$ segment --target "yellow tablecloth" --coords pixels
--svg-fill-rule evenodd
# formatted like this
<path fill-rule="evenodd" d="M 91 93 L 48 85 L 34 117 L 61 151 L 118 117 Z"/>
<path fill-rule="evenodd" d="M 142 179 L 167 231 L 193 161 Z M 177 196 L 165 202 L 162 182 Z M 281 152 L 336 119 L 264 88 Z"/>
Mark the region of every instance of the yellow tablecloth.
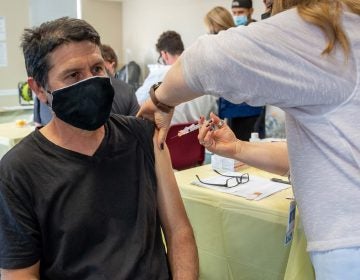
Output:
<path fill-rule="evenodd" d="M 19 142 L 26 136 L 32 132 L 35 128 L 34 126 L 26 125 L 23 127 L 17 127 L 15 123 L 16 122 L 11 122 L 7 123 L 0 123 L 0 157 L 1 159 L 1 155 L 14 146 Z"/>
<path fill-rule="evenodd" d="M 194 230 L 200 257 L 200 279 L 209 280 L 228 280 L 232 279 L 261 280 L 271 279 L 304 280 L 310 280 L 315 279 L 311 263 L 306 250 L 306 240 L 297 215 L 294 239 L 288 246 L 284 246 L 284 241 L 287 223 L 290 200 L 286 198 L 293 196 L 290 188 L 259 201 L 250 201 L 240 197 L 211 190 L 189 184 L 196 179 L 196 174 L 203 178 L 217 175 L 212 170 L 210 164 L 199 167 L 177 172 L 175 174 L 188 215 Z M 272 174 L 248 167 L 243 167 L 241 172 L 247 172 L 255 175 L 269 178 L 276 177 Z"/>

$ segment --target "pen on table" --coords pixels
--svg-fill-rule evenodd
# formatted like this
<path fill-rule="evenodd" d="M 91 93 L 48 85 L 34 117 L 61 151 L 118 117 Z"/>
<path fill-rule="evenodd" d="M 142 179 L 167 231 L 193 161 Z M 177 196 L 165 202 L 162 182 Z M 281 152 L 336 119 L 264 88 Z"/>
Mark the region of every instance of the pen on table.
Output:
<path fill-rule="evenodd" d="M 271 178 L 270 180 L 274 182 L 286 184 L 292 184 L 288 181 L 277 178 Z"/>

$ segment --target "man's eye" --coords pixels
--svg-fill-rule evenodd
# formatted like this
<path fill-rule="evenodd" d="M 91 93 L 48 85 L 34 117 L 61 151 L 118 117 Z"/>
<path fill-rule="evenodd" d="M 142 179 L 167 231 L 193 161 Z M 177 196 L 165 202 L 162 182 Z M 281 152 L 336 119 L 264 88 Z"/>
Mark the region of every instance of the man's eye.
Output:
<path fill-rule="evenodd" d="M 99 66 L 98 66 L 94 68 L 94 73 L 103 73 L 105 71 L 103 67 Z"/>
<path fill-rule="evenodd" d="M 71 78 L 75 78 L 79 77 L 79 73 L 77 72 L 73 72 L 75 73 L 72 73 L 68 76 Z"/>

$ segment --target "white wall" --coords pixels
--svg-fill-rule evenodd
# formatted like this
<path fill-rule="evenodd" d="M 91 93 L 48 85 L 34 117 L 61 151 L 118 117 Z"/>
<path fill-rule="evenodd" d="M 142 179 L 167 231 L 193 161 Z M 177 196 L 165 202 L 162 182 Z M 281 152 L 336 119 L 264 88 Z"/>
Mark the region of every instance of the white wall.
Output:
<path fill-rule="evenodd" d="M 82 0 L 82 18 L 91 24 L 97 31 L 101 35 L 101 43 L 110 45 L 114 50 L 119 58 L 120 62 L 122 59 L 122 3 L 118 1 L 87 0 Z"/>
<path fill-rule="evenodd" d="M 76 4 L 76 0 L 63 0 L 59 1 L 53 0 L 29 0 L 30 20 L 30 26 L 37 26 L 46 21 L 52 20 L 61 17 L 67 16 L 76 18 L 77 14 Z"/>
<path fill-rule="evenodd" d="M 7 61 L 7 65 L 4 67 L 0 67 L 0 106 L 7 106 L 15 104 L 18 102 L 17 95 L 17 85 L 19 81 L 24 81 L 26 78 L 26 74 L 22 52 L 20 48 L 20 40 L 23 28 L 28 26 L 29 17 L 28 4 L 28 0 L 8 1 L 0 0 L 0 16 L 5 18 L 5 27 L 6 39 L 1 43 L 5 43 L 7 51 L 6 53 Z M 27 7 L 23 9 L 19 9 L 19 7 Z"/>
<path fill-rule="evenodd" d="M 30 0 L 4 1 L 0 0 L 0 16 L 4 16 L 6 21 L 6 35 L 7 55 L 8 65 L 5 67 L 0 67 L 0 107 L 5 106 L 11 106 L 18 105 L 18 97 L 17 84 L 21 81 L 26 81 L 27 78 L 22 51 L 20 47 L 20 40 L 23 33 L 24 29 L 61 16 L 76 16 L 76 0 L 64 0 L 60 1 L 54 0 Z"/>
<path fill-rule="evenodd" d="M 77 0 L 20 0 L 12 1 L 0 0 L 0 16 L 5 18 L 7 57 L 8 65 L 5 67 L 0 67 L 0 107 L 18 105 L 17 88 L 18 81 L 25 81 L 27 77 L 25 69 L 23 55 L 20 46 L 20 39 L 25 27 L 39 26 L 42 22 L 65 16 L 77 17 Z M 118 1 L 90 0 L 80 0 L 83 11 L 83 18 L 95 27 L 100 34 L 103 42 L 113 46 L 118 54 L 122 54 L 122 36 L 121 32 L 122 28 L 122 13 L 121 9 L 122 3 Z"/>
<path fill-rule="evenodd" d="M 216 6 L 222 6 L 230 10 L 231 6 L 231 0 L 154 0 L 150 1 L 146 0 L 123 0 L 123 55 L 124 59 L 123 63 L 134 60 L 141 65 L 146 74 L 145 66 L 150 63 L 154 63 L 158 57 L 155 48 L 156 41 L 162 32 L 168 30 L 173 30 L 177 32 L 181 35 L 186 48 L 198 37 L 207 32 L 203 20 L 206 13 L 212 8 Z M 253 17 L 258 20 L 265 9 L 261 0 L 253 0 L 254 12 Z"/>
<path fill-rule="evenodd" d="M 120 1 L 90 0 L 80 0 L 81 18 L 90 23 L 99 33 L 101 37 L 102 43 L 108 44 L 113 47 L 120 58 L 122 54 L 122 30 L 121 26 L 122 18 L 122 4 Z M 30 26 L 37 26 L 46 21 L 65 16 L 76 18 L 78 14 L 77 5 L 78 0 L 29 0 L 30 2 L 29 9 L 30 7 Z"/>

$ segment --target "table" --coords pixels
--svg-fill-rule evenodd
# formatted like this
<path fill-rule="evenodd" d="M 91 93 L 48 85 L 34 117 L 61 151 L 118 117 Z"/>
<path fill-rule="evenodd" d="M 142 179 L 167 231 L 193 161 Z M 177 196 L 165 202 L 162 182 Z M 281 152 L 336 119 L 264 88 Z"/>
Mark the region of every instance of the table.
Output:
<path fill-rule="evenodd" d="M 235 279 L 258 280 L 277 280 L 281 279 L 292 280 L 310 280 L 315 279 L 313 269 L 308 255 L 306 251 L 306 241 L 299 217 L 297 216 L 293 241 L 286 247 L 284 243 L 290 200 L 286 197 L 293 197 L 291 188 L 277 193 L 260 201 L 252 201 L 239 197 L 192 185 L 191 184 L 196 174 L 203 178 L 217 175 L 212 170 L 210 165 L 203 166 L 177 172 L 175 174 L 185 206 L 188 215 L 194 230 L 200 258 L 200 279 L 209 280 L 231 280 Z M 280 177 L 245 165 L 238 171 L 249 173 L 251 181 L 251 174 L 268 178 L 273 177 Z"/>
<path fill-rule="evenodd" d="M 22 127 L 17 127 L 15 123 L 15 121 L 7 123 L 0 123 L 0 158 L 8 150 L 14 146 L 19 142 L 26 136 L 32 132 L 33 130 L 34 132 L 35 127 L 30 125 L 26 125 Z"/>
<path fill-rule="evenodd" d="M 24 119 L 28 120 L 32 119 L 33 110 L 33 105 L 29 106 L 12 106 L 0 107 L 0 123 L 6 123 L 11 122 L 17 119 Z"/>

